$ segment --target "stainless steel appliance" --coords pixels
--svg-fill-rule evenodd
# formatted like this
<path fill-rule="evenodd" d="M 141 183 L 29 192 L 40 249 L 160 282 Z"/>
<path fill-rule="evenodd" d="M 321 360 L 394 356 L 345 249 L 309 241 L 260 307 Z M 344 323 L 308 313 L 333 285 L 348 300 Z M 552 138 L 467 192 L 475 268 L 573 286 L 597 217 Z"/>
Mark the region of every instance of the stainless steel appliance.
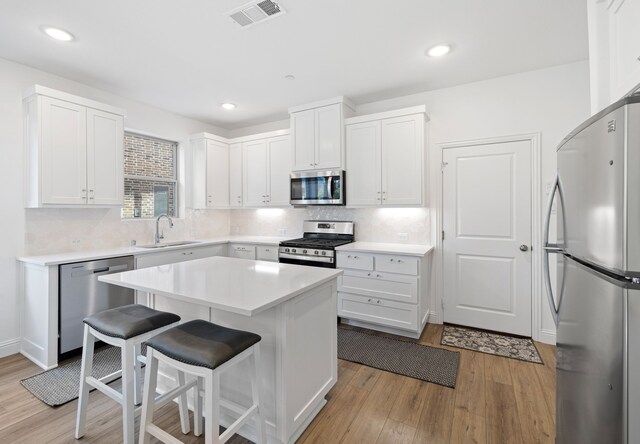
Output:
<path fill-rule="evenodd" d="M 341 245 L 347 244 L 354 241 L 354 223 L 343 221 L 304 221 L 303 228 L 304 233 L 302 238 L 280 242 L 279 247 L 279 262 L 284 263 L 306 265 L 330 268 L 336 268 L 335 253 L 335 248 Z"/>
<path fill-rule="evenodd" d="M 557 443 L 640 443 L 640 95 L 623 99 L 594 116 L 571 133 L 560 145 L 557 152 L 558 172 L 555 187 L 548 201 L 544 232 L 545 252 L 543 256 L 546 288 L 557 329 Z M 556 194 L 557 198 L 557 244 L 549 244 L 549 223 Z M 555 298 L 549 271 L 549 254 L 556 254 L 557 268 Z"/>
<path fill-rule="evenodd" d="M 83 318 L 103 310 L 134 303 L 134 291 L 126 288 L 107 284 L 98 281 L 99 276 L 126 271 L 134 269 L 134 256 L 125 256 L 87 262 L 59 265 L 59 334 L 58 351 L 59 359 L 63 359 L 79 352 L 82 348 L 83 336 Z"/>
<path fill-rule="evenodd" d="M 318 205 L 343 205 L 346 203 L 345 196 L 345 172 L 342 170 L 331 170 L 327 171 L 316 171 L 292 173 L 290 181 L 290 203 L 295 206 Z"/>

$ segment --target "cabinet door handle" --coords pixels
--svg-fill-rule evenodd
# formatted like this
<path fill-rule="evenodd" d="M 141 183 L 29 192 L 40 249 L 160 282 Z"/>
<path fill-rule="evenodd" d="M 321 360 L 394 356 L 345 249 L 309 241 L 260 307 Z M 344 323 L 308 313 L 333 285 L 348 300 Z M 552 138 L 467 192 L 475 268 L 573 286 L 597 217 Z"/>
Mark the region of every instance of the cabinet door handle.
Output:
<path fill-rule="evenodd" d="M 380 302 L 380 300 L 377 300 L 376 303 L 379 304 Z"/>
<path fill-rule="evenodd" d="M 184 252 L 181 254 L 186 255 L 191 255 L 194 253 L 192 252 Z"/>
<path fill-rule="evenodd" d="M 376 274 L 376 277 L 381 278 L 382 276 L 380 274 Z"/>
<path fill-rule="evenodd" d="M 368 302 L 372 302 L 372 299 L 370 298 L 369 297 Z"/>
<path fill-rule="evenodd" d="M 359 259 L 359 257 L 358 256 L 354 256 L 354 259 Z"/>
<path fill-rule="evenodd" d="M 392 258 L 390 258 L 390 262 L 394 262 L 394 259 Z"/>
<path fill-rule="evenodd" d="M 371 273 L 366 273 L 368 274 L 366 275 L 370 277 L 371 275 Z"/>
<path fill-rule="evenodd" d="M 314 163 L 311 163 L 308 165 L 313 166 L 314 166 Z"/>

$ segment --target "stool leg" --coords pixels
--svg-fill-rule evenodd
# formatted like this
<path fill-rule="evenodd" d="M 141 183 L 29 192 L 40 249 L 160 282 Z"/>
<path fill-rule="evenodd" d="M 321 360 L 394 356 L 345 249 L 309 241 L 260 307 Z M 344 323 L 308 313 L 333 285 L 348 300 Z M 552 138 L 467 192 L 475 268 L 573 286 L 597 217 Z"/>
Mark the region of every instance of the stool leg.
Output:
<path fill-rule="evenodd" d="M 154 410 L 155 393 L 157 384 L 158 362 L 157 358 L 154 355 L 152 348 L 148 348 L 146 369 L 143 396 L 142 410 L 140 420 L 140 429 L 139 444 L 149 444 L 149 436 L 146 432 L 147 427 L 152 423 Z"/>
<path fill-rule="evenodd" d="M 194 399 L 194 436 L 201 436 L 203 427 L 203 417 L 202 406 L 203 400 L 201 394 L 204 388 L 203 379 L 202 377 L 197 377 L 197 384 L 193 391 L 195 392 Z"/>
<path fill-rule="evenodd" d="M 261 388 L 259 380 L 260 378 L 260 366 L 261 362 L 260 347 L 260 343 L 253 345 L 253 364 L 251 372 L 251 381 L 253 402 L 257 407 L 256 419 L 257 431 L 257 444 L 267 444 L 266 435 L 265 420 L 262 405 L 260 402 L 260 394 Z"/>
<path fill-rule="evenodd" d="M 178 403 L 179 403 L 179 414 L 180 416 L 182 433 L 187 435 L 190 431 L 189 414 L 187 399 L 187 393 L 185 392 L 180 395 Z M 183 386 L 186 384 L 184 372 L 178 370 L 177 378 L 179 386 Z"/>
<path fill-rule="evenodd" d="M 94 351 L 94 346 L 95 340 L 89 329 L 89 325 L 84 324 L 83 351 L 81 369 L 79 394 L 79 398 L 77 410 L 77 420 L 76 425 L 75 438 L 78 439 L 84 436 L 86 421 L 90 387 L 85 378 L 92 376 L 92 367 Z"/>
<path fill-rule="evenodd" d="M 135 390 L 134 383 L 134 370 L 133 355 L 135 355 L 134 346 L 126 343 L 122 348 L 121 363 L 122 361 L 122 370 L 123 420 L 123 436 L 124 444 L 134 444 L 135 440 L 134 417 L 134 411 L 135 407 L 134 400 L 134 394 Z"/>
<path fill-rule="evenodd" d="M 142 367 L 141 363 L 138 358 L 141 353 L 141 344 L 136 344 L 134 347 L 134 384 L 134 404 L 139 405 L 142 401 L 142 377 L 141 379 L 142 370 L 141 372 Z"/>
<path fill-rule="evenodd" d="M 219 373 L 214 370 L 213 372 L 205 377 L 205 412 L 206 416 L 205 425 L 205 444 L 217 444 L 220 442 L 219 437 L 219 427 L 220 379 Z"/>

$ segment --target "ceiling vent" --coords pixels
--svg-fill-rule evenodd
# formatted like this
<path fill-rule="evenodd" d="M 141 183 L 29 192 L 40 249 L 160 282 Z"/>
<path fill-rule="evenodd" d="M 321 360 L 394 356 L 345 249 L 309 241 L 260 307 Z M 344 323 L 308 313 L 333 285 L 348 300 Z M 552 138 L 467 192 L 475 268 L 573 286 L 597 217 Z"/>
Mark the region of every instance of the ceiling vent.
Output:
<path fill-rule="evenodd" d="M 226 13 L 232 20 L 243 28 L 247 28 L 264 21 L 283 15 L 286 11 L 278 4 L 271 0 L 265 0 L 261 1 L 254 1 L 232 10 Z"/>

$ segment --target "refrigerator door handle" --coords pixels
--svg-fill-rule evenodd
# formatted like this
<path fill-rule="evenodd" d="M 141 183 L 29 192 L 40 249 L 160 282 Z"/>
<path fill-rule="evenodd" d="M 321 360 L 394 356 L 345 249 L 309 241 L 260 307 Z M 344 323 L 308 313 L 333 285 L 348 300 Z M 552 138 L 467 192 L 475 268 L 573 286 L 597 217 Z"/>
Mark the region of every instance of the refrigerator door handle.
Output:
<path fill-rule="evenodd" d="M 557 327 L 558 323 L 558 311 L 559 303 L 557 307 L 553 293 L 549 265 L 549 254 L 554 253 L 563 253 L 564 249 L 556 245 L 549 244 L 549 235 L 550 221 L 556 188 L 560 192 L 558 175 L 556 174 L 552 188 L 550 190 L 546 210 L 543 231 L 543 273 L 547 296 L 549 305 L 554 322 Z"/>

